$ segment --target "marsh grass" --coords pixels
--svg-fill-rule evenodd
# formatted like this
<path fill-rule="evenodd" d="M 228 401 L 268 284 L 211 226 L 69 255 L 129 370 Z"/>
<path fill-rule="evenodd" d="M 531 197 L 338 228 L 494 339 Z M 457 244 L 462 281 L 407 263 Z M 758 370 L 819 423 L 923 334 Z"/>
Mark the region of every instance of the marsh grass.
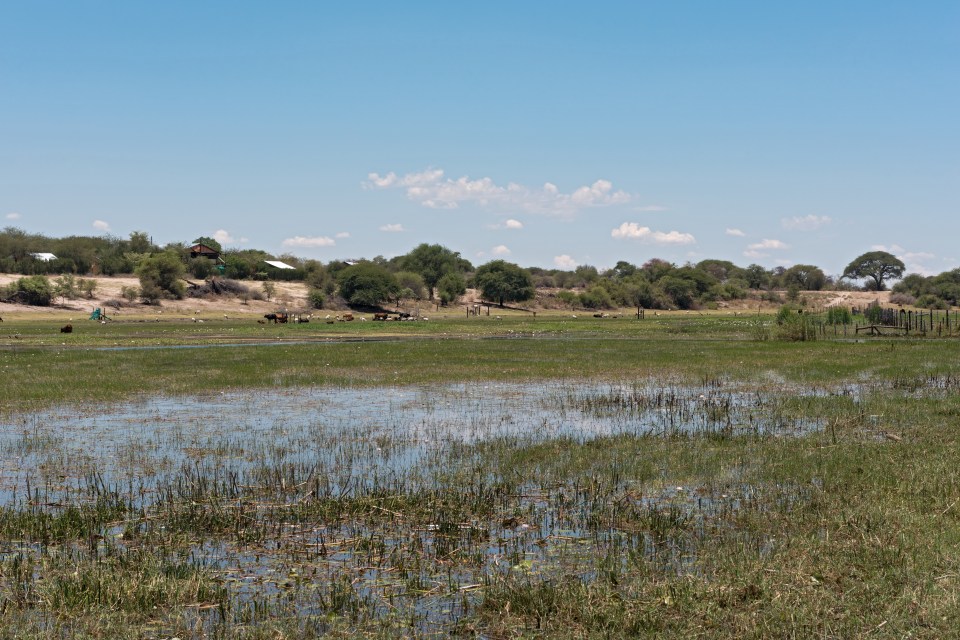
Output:
<path fill-rule="evenodd" d="M 22 377 L 4 386 L 0 528 L 0 637 L 385 637 L 461 635 L 484 637 L 950 637 L 960 625 L 960 450 L 955 423 L 960 410 L 955 344 L 949 341 L 806 342 L 754 341 L 749 323 L 685 316 L 652 323 L 539 321 L 503 320 L 487 340 L 437 324 L 410 340 L 185 350 L 115 351 L 33 348 L 0 353 L 4 365 Z M 135 399 L 145 392 L 165 398 L 155 406 Z"/>

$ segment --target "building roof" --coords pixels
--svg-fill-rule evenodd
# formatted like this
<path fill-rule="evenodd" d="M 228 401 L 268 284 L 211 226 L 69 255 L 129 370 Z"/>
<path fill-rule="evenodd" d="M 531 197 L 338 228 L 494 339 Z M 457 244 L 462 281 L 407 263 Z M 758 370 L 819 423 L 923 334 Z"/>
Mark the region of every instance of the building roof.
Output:
<path fill-rule="evenodd" d="M 281 269 L 294 269 L 296 268 L 281 261 L 275 260 L 264 260 L 265 263 L 276 268 Z"/>
<path fill-rule="evenodd" d="M 58 258 L 53 253 L 39 252 L 37 253 L 31 253 L 30 255 L 36 259 L 45 262 L 55 260 Z"/>

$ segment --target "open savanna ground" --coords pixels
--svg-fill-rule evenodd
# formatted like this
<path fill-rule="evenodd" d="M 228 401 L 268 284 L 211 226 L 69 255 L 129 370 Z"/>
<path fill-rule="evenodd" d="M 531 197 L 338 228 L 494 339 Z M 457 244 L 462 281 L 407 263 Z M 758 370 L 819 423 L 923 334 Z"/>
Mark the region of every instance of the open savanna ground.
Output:
<path fill-rule="evenodd" d="M 960 341 L 953 335 L 865 338 L 838 330 L 804 342 L 779 341 L 773 314 L 671 313 L 635 318 L 493 311 L 491 317 L 437 316 L 426 322 L 347 322 L 259 326 L 252 317 L 75 322 L 72 334 L 59 334 L 60 318 L 12 317 L 0 325 L 0 466 L 0 637 L 298 638 L 303 637 L 756 637 L 951 637 L 960 626 L 960 393 Z"/>

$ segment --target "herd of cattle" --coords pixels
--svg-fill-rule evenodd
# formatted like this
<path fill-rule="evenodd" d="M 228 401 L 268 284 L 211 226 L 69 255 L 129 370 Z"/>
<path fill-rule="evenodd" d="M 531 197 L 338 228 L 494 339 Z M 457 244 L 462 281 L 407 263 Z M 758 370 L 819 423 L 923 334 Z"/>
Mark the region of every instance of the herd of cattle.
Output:
<path fill-rule="evenodd" d="M 258 320 L 258 323 L 265 324 L 271 322 L 275 324 L 298 323 L 309 323 L 313 317 L 312 315 L 304 315 L 277 312 L 264 314 L 264 320 Z M 405 312 L 390 313 L 386 312 L 377 312 L 373 314 L 373 321 L 390 321 L 413 320 L 417 319 L 409 313 Z M 353 313 L 347 312 L 336 316 L 326 315 L 324 321 L 328 324 L 333 324 L 336 322 L 348 322 L 356 319 Z M 366 318 L 361 316 L 359 321 L 366 321 Z M 428 318 L 421 317 L 422 321 Z"/>
<path fill-rule="evenodd" d="M 299 323 L 307 323 L 311 322 L 312 315 L 291 314 L 280 312 L 264 314 L 264 320 L 256 320 L 261 324 L 272 322 L 276 324 Z M 375 312 L 372 319 L 378 321 L 429 320 L 422 316 L 418 318 L 409 313 L 403 312 L 392 313 L 384 312 Z M 355 316 L 349 312 L 334 316 L 327 315 L 324 319 L 327 324 L 333 324 L 337 322 L 346 322 L 355 320 Z M 60 333 L 73 333 L 72 323 L 60 327 Z M 360 321 L 368 320 L 361 316 Z"/>

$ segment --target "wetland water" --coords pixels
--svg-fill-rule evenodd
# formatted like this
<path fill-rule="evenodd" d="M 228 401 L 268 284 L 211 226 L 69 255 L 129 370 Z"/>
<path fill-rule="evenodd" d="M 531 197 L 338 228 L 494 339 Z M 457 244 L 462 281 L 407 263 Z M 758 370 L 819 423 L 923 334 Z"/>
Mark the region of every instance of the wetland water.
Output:
<path fill-rule="evenodd" d="M 255 458 L 250 452 L 269 451 L 274 461 L 344 467 L 343 449 L 350 449 L 350 471 L 356 474 L 403 472 L 418 464 L 424 456 L 451 442 L 468 443 L 505 436 L 533 444 L 561 436 L 581 440 L 618 434 L 649 435 L 722 430 L 732 435 L 743 432 L 790 434 L 818 427 L 816 420 L 788 420 L 776 411 L 777 401 L 758 392 L 694 386 L 563 381 L 513 384 L 490 383 L 421 387 L 267 389 L 172 398 L 148 398 L 121 404 L 70 407 L 14 417 L 0 430 L 0 450 L 6 453 L 0 463 L 0 504 L 8 503 L 31 474 L 35 483 L 49 470 L 65 481 L 81 479 L 94 470 L 106 483 L 148 478 L 153 470 L 172 469 L 188 461 L 213 460 L 234 470 L 247 471 Z"/>
<path fill-rule="evenodd" d="M 299 615 L 321 615 L 334 609 L 362 610 L 377 618 L 404 612 L 420 630 L 440 628 L 476 606 L 485 580 L 519 573 L 541 579 L 564 575 L 592 581 L 599 571 L 622 571 L 639 556 L 673 573 L 691 569 L 696 537 L 708 534 L 716 521 L 755 499 L 753 487 L 741 486 L 735 494 L 675 487 L 633 491 L 625 486 L 532 479 L 511 480 L 502 466 L 520 451 L 559 441 L 584 443 L 603 437 L 634 436 L 641 438 L 697 434 L 791 436 L 823 427 L 819 419 L 784 409 L 784 388 L 773 393 L 716 382 L 693 385 L 640 382 L 547 382 L 529 383 L 472 383 L 422 387 L 392 386 L 368 388 L 272 388 L 171 398 L 150 397 L 119 404 L 68 407 L 12 417 L 0 430 L 0 506 L 59 512 L 66 505 L 87 504 L 110 497 L 131 516 L 104 531 L 106 545 L 126 546 L 126 539 L 146 539 L 177 526 L 189 532 L 189 561 L 216 573 L 236 601 L 262 612 L 291 608 Z M 793 396 L 817 398 L 832 391 L 798 389 Z M 223 525 L 227 513 L 236 515 L 236 525 Z"/>

